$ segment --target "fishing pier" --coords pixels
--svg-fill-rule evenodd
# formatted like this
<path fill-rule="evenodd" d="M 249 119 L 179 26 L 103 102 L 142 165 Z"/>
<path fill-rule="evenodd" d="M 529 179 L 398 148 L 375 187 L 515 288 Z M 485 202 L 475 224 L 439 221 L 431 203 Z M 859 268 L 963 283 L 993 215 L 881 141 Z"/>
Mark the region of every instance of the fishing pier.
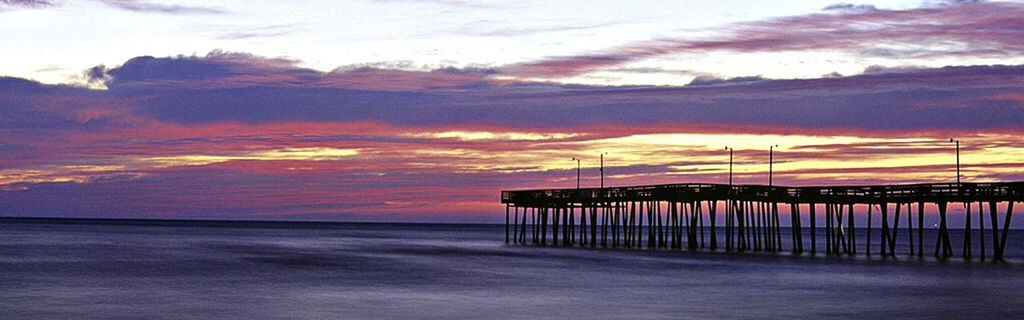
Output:
<path fill-rule="evenodd" d="M 797 254 L 824 252 L 829 255 L 867 255 L 896 256 L 897 240 L 904 237 L 909 243 L 910 255 L 922 257 L 927 253 L 941 259 L 953 257 L 956 249 L 963 258 L 1003 261 L 1014 204 L 1024 201 L 1024 182 L 952 183 L 855 186 L 811 186 L 795 187 L 759 185 L 698 184 L 673 184 L 595 188 L 501 191 L 501 202 L 506 205 L 505 243 L 568 247 L 727 251 L 732 252 L 790 252 Z M 955 227 L 948 223 L 947 213 L 951 204 L 964 205 L 964 225 Z M 939 221 L 934 239 L 925 239 L 925 211 L 937 212 Z M 959 227 L 965 232 L 961 243 L 953 243 L 949 232 Z M 866 218 L 866 228 L 858 227 L 857 218 Z M 780 219 L 780 205 L 787 215 L 789 219 Z M 783 227 L 788 228 L 787 239 L 783 239 Z M 787 226 L 782 226 L 781 220 L 788 220 Z"/>

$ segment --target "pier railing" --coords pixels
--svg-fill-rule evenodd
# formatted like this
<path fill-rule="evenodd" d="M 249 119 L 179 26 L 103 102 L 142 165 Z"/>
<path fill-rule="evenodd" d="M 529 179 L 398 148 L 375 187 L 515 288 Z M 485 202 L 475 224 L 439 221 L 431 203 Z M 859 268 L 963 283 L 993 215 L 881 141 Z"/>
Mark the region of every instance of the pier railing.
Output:
<path fill-rule="evenodd" d="M 754 185 L 696 184 L 669 184 L 597 188 L 501 191 L 501 203 L 516 205 L 583 203 L 632 201 L 734 200 L 765 201 L 800 204 L 832 202 L 842 203 L 927 202 L 1009 201 L 1024 199 L 1024 182 L 1003 182 L 999 183 L 959 183 L 852 186 L 811 186 L 797 187 Z"/>

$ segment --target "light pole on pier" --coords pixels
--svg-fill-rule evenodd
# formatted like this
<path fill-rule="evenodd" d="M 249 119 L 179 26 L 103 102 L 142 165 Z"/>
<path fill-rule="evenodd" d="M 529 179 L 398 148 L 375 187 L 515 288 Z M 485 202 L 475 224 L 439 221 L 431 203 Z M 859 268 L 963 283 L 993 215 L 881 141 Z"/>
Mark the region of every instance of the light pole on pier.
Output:
<path fill-rule="evenodd" d="M 576 189 L 579 189 L 580 187 L 580 159 L 576 157 L 574 157 L 571 159 L 577 162 L 577 170 Z"/>
<path fill-rule="evenodd" d="M 769 187 L 773 187 L 773 149 L 779 145 L 772 145 L 774 146 L 770 146 L 769 163 Z"/>
<path fill-rule="evenodd" d="M 951 138 L 949 141 L 951 143 L 955 143 L 956 153 L 956 170 L 957 186 L 959 187 L 961 183 L 960 159 L 960 140 Z"/>
<path fill-rule="evenodd" d="M 607 154 L 607 152 L 602 152 L 600 155 L 600 177 L 601 175 L 600 182 L 600 188 L 603 189 L 604 187 L 604 169 L 603 165 L 604 163 L 603 159 L 605 154 Z"/>
<path fill-rule="evenodd" d="M 733 181 L 733 155 L 734 151 L 733 148 L 729 147 L 724 147 L 726 148 L 724 149 L 729 151 L 729 176 L 728 180 L 730 188 L 730 192 L 731 192 Z"/>

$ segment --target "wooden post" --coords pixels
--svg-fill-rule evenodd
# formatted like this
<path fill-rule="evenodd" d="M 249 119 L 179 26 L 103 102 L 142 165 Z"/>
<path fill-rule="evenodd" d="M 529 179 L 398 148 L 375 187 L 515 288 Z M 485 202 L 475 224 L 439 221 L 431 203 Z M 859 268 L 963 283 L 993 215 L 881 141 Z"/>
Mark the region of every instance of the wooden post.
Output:
<path fill-rule="evenodd" d="M 683 202 L 678 202 L 674 202 L 673 207 L 676 213 L 676 233 L 677 245 L 676 249 L 683 249 L 683 232 L 684 218 L 683 213 L 685 210 L 685 206 Z"/>
<path fill-rule="evenodd" d="M 802 226 L 802 220 L 800 210 L 800 203 L 795 202 L 794 204 L 796 209 L 796 221 L 797 219 L 796 226 L 798 231 L 797 234 L 797 239 L 799 247 L 799 254 L 805 252 L 803 239 Z"/>
<path fill-rule="evenodd" d="M 738 206 L 736 208 L 736 217 L 738 220 L 739 234 L 738 232 L 739 239 L 738 237 L 739 242 L 738 244 L 740 252 L 741 251 L 749 250 L 750 246 L 746 241 L 746 238 L 748 238 L 748 231 L 750 228 L 750 223 L 746 217 L 746 211 L 748 211 L 748 205 L 746 205 L 746 201 L 737 201 Z"/>
<path fill-rule="evenodd" d="M 585 207 L 581 207 L 580 220 L 580 231 L 579 229 L 580 245 L 582 246 L 586 246 L 590 243 L 588 233 L 588 211 L 592 211 L 592 205 L 588 203 Z"/>
<path fill-rule="evenodd" d="M 772 213 L 772 207 L 770 202 L 764 202 L 763 206 L 765 214 L 767 228 L 766 229 L 768 237 L 767 236 L 769 252 L 775 252 L 776 246 L 775 232 L 774 219 Z"/>
<path fill-rule="evenodd" d="M 692 201 L 688 201 L 689 208 L 687 212 L 687 248 L 690 250 L 694 250 L 697 248 L 696 229 L 697 224 L 696 221 L 696 217 L 698 212 L 698 208 L 695 201 L 690 200 Z"/>
<path fill-rule="evenodd" d="M 753 201 L 745 201 L 744 217 L 745 221 L 745 230 L 744 234 L 745 248 L 748 250 L 754 250 L 755 233 L 754 214 L 754 210 Z"/>
<path fill-rule="evenodd" d="M 845 232 L 843 222 L 843 214 L 844 208 L 842 204 L 832 204 L 833 209 L 832 214 L 832 219 L 834 219 L 833 228 L 833 236 L 834 254 L 846 253 L 846 245 Z"/>
<path fill-rule="evenodd" d="M 573 205 L 569 207 L 569 223 L 564 226 L 568 228 L 568 232 L 569 246 L 575 245 L 577 242 L 577 238 L 575 238 L 575 208 L 578 207 Z M 580 207 L 583 208 L 582 204 Z"/>
<path fill-rule="evenodd" d="M 628 239 L 626 242 L 626 247 L 631 248 L 635 247 L 636 230 L 637 218 L 637 207 L 638 205 L 636 201 L 630 201 L 630 208 L 628 214 L 628 223 L 627 227 L 628 235 Z"/>
<path fill-rule="evenodd" d="M 985 261 L 986 257 L 984 229 L 984 217 L 983 219 L 984 207 L 983 202 L 978 201 L 978 212 L 979 234 L 979 239 L 980 259 Z"/>
<path fill-rule="evenodd" d="M 924 205 L 925 205 L 923 201 L 918 203 L 918 256 L 923 257 L 923 247 L 924 213 Z"/>
<path fill-rule="evenodd" d="M 608 239 L 609 213 L 609 208 L 606 203 L 602 203 L 601 212 L 601 246 L 605 248 L 608 246 Z"/>
<path fill-rule="evenodd" d="M 857 253 L 856 245 L 855 224 L 854 204 L 850 203 L 848 207 L 848 216 L 847 220 L 848 224 L 848 233 L 849 241 L 848 250 L 849 254 L 854 255 Z"/>
<path fill-rule="evenodd" d="M 971 236 L 971 207 L 969 202 L 964 202 L 964 206 L 966 207 L 965 223 L 964 230 L 963 249 L 962 256 L 965 259 L 972 259 Z"/>
<path fill-rule="evenodd" d="M 811 252 L 812 255 L 816 254 L 816 204 L 812 202 L 813 203 L 809 203 L 809 214 L 810 220 L 809 224 L 810 228 Z"/>
<path fill-rule="evenodd" d="M 648 224 L 647 233 L 647 244 L 648 248 L 654 248 L 654 238 L 653 234 L 654 230 L 654 224 L 651 205 L 649 200 L 646 203 L 646 211 Z M 641 227 L 642 229 L 642 224 Z"/>
<path fill-rule="evenodd" d="M 751 212 L 755 214 L 753 223 L 754 231 L 754 250 L 758 252 L 762 250 L 762 237 L 764 233 L 762 229 L 763 227 L 763 208 L 758 201 L 756 205 L 756 209 Z"/>
<path fill-rule="evenodd" d="M 513 243 L 518 243 L 518 234 L 519 236 L 518 227 L 519 224 L 518 219 L 519 208 L 517 205 L 514 210 L 513 227 L 513 234 L 512 232 L 513 238 Z"/>
<path fill-rule="evenodd" d="M 666 201 L 664 213 L 662 209 L 662 204 L 658 201 L 658 211 L 659 221 L 665 221 L 659 228 L 662 230 L 661 235 L 661 248 L 668 248 L 669 228 L 670 228 L 668 218 L 669 218 L 667 206 L 668 204 Z"/>
<path fill-rule="evenodd" d="M 993 201 L 990 201 L 990 215 L 991 217 L 993 245 L 993 261 L 999 261 L 997 254 L 999 250 L 999 242 L 998 223 L 997 202 Z"/>
<path fill-rule="evenodd" d="M 866 246 L 865 247 L 866 255 L 871 256 L 871 243 L 872 223 L 873 209 L 874 205 L 872 203 L 868 203 L 867 222 Z"/>
<path fill-rule="evenodd" d="M 572 246 L 572 234 L 571 230 L 572 224 L 572 206 L 573 205 L 569 204 L 563 209 L 561 223 L 562 225 L 563 239 L 562 241 L 565 246 Z"/>
<path fill-rule="evenodd" d="M 772 235 L 769 224 L 770 224 L 769 212 L 768 207 L 766 202 L 760 202 L 759 209 L 761 222 L 761 238 L 762 250 L 766 251 L 770 251 L 773 243 Z"/>
<path fill-rule="evenodd" d="M 747 232 L 748 250 L 756 250 L 757 233 L 755 205 L 753 201 L 747 201 L 746 206 Z"/>
<path fill-rule="evenodd" d="M 899 202 L 895 203 L 896 209 L 893 226 L 892 233 L 889 240 L 889 254 L 891 257 L 895 257 L 896 246 L 896 242 L 898 234 L 901 209 L 902 205 Z"/>
<path fill-rule="evenodd" d="M 663 223 L 661 215 L 661 205 L 660 201 L 655 201 L 654 204 L 653 216 L 655 219 L 655 224 L 656 230 L 655 234 L 656 238 L 655 244 L 656 248 L 661 248 L 663 244 L 664 240 L 664 232 Z"/>
<path fill-rule="evenodd" d="M 623 226 L 624 227 L 623 236 L 623 243 L 625 247 L 630 248 L 633 246 L 632 239 L 634 230 L 633 225 L 635 222 L 635 215 L 636 205 L 634 201 L 630 201 L 626 210 L 624 213 L 624 218 L 625 222 Z"/>
<path fill-rule="evenodd" d="M 1000 241 L 999 250 L 994 256 L 995 260 L 1000 261 L 1004 261 L 1004 253 L 1011 221 L 1014 207 L 1014 200 L 1008 201 L 1006 214 L 1004 218 L 1004 223 L 1002 233 L 1002 237 Z"/>
<path fill-rule="evenodd" d="M 756 252 L 756 251 L 760 251 L 759 248 L 758 234 L 759 236 L 758 227 L 757 210 L 756 204 L 752 201 L 748 202 L 750 224 L 749 224 L 751 240 L 751 249 Z"/>
<path fill-rule="evenodd" d="M 949 257 L 953 255 L 953 253 L 947 220 L 946 218 L 947 216 L 946 214 L 948 203 L 944 203 L 942 209 L 940 209 L 941 220 L 940 223 L 940 232 L 943 238 L 943 257 L 945 258 Z"/>
<path fill-rule="evenodd" d="M 742 252 L 746 250 L 744 228 L 745 224 L 746 225 L 744 217 L 745 215 L 745 209 L 744 205 L 742 201 L 736 201 L 734 204 L 735 221 L 737 228 L 736 237 L 737 235 L 736 247 L 737 245 L 737 250 Z"/>
<path fill-rule="evenodd" d="M 597 243 L 597 227 L 598 223 L 597 218 L 598 204 L 595 203 L 591 208 L 590 217 L 590 230 L 591 228 L 590 237 L 590 246 L 595 247 Z"/>
<path fill-rule="evenodd" d="M 732 204 L 730 199 L 726 199 L 724 203 L 725 203 L 725 222 L 724 220 L 725 228 L 725 248 L 727 252 L 731 252 L 732 250 Z"/>
<path fill-rule="evenodd" d="M 773 201 L 771 207 L 772 205 L 772 213 L 774 220 L 776 245 L 775 248 L 775 252 L 783 251 L 783 241 L 781 237 L 781 224 L 779 214 L 778 206 L 778 202 Z"/>
<path fill-rule="evenodd" d="M 637 230 L 633 235 L 634 241 L 637 241 L 634 245 L 638 248 L 640 248 L 643 240 L 643 201 L 637 201 L 637 217 L 635 222 L 636 226 L 633 227 Z"/>
<path fill-rule="evenodd" d="M 794 244 L 794 249 L 798 254 L 802 254 L 804 250 L 802 238 L 802 221 L 800 213 L 800 204 L 795 202 L 791 203 L 791 210 L 793 213 L 793 230 L 794 228 L 793 234 L 795 235 Z"/>
<path fill-rule="evenodd" d="M 617 248 L 620 242 L 620 238 L 624 233 L 623 209 L 625 205 L 624 202 L 619 201 L 615 203 L 615 206 L 613 216 L 613 229 L 612 227 L 613 248 Z"/>
<path fill-rule="evenodd" d="M 539 223 L 540 219 L 539 214 L 540 209 L 538 207 L 534 207 L 531 211 L 531 242 L 536 246 L 539 242 Z"/>
<path fill-rule="evenodd" d="M 704 221 L 703 208 L 702 210 L 703 205 L 701 201 L 698 201 L 698 216 L 697 214 L 699 225 L 700 235 L 700 248 L 705 248 L 705 228 Z M 710 211 L 710 204 L 707 205 Z"/>
<path fill-rule="evenodd" d="M 767 213 L 765 203 L 760 200 L 757 204 L 757 218 L 759 237 L 758 237 L 760 248 L 759 250 L 768 251 L 770 243 L 769 240 L 769 234 L 767 231 L 766 223 L 767 219 L 765 217 Z"/>
<path fill-rule="evenodd" d="M 734 209 L 736 210 L 737 226 L 738 230 L 737 235 L 737 244 L 739 251 L 743 251 L 747 250 L 748 246 L 746 244 L 746 231 L 748 223 L 746 217 L 746 206 L 745 201 L 736 201 L 737 206 Z"/>
<path fill-rule="evenodd" d="M 717 234 L 716 230 L 717 226 L 716 224 L 717 212 L 717 200 L 711 200 L 710 205 L 710 209 L 709 216 L 711 228 L 710 229 L 710 251 L 716 251 L 718 246 L 717 239 Z"/>
<path fill-rule="evenodd" d="M 563 210 L 561 204 L 560 204 L 553 208 L 552 221 L 552 235 L 553 245 L 556 246 L 560 245 L 559 240 L 559 235 L 560 231 L 559 226 L 560 216 Z"/>
<path fill-rule="evenodd" d="M 937 238 L 935 257 L 939 258 L 940 247 L 942 252 L 941 258 L 948 258 L 952 253 L 951 246 L 948 234 L 948 228 L 946 216 L 947 206 L 947 202 L 938 203 L 940 218 L 939 234 Z"/>
<path fill-rule="evenodd" d="M 908 208 L 907 213 L 907 228 L 908 240 L 910 247 L 910 256 L 913 256 L 915 253 L 915 249 L 913 233 L 912 204 L 908 202 L 907 205 Z"/>
<path fill-rule="evenodd" d="M 886 251 L 888 243 L 889 236 L 888 211 L 888 205 L 886 202 L 882 202 L 880 207 L 881 211 L 881 219 L 882 227 L 881 234 L 882 234 L 880 246 L 880 255 L 885 256 L 887 255 Z"/>
<path fill-rule="evenodd" d="M 790 207 L 790 218 L 791 224 L 790 222 L 791 236 L 791 253 L 795 254 L 798 253 L 798 247 L 797 238 L 798 230 L 796 226 L 796 222 L 798 221 L 795 217 L 796 208 L 792 202 L 789 203 Z"/>
<path fill-rule="evenodd" d="M 670 230 L 671 228 L 671 248 L 676 249 L 680 248 L 681 244 L 681 240 L 679 237 L 681 232 L 680 225 L 681 227 L 681 222 L 678 215 L 678 203 L 674 201 L 670 201 L 667 203 L 669 206 L 668 210 L 671 223 Z"/>
<path fill-rule="evenodd" d="M 524 207 L 523 210 L 520 231 L 520 243 L 525 243 L 526 241 L 527 217 L 529 208 L 530 207 Z"/>
<path fill-rule="evenodd" d="M 547 245 L 546 239 L 547 239 L 548 222 L 549 208 L 545 206 L 542 210 L 542 216 L 541 227 L 542 225 L 541 234 L 541 245 Z"/>
<path fill-rule="evenodd" d="M 619 222 L 620 214 L 621 203 L 617 202 L 613 202 L 613 205 L 611 215 L 611 227 L 612 247 L 617 249 L 618 245 L 618 228 L 620 224 Z"/>
<path fill-rule="evenodd" d="M 826 230 L 826 254 L 830 256 L 833 252 L 833 242 L 834 240 L 832 224 L 832 213 L 833 207 L 831 203 L 825 203 L 825 216 L 826 222 L 825 226 Z"/>

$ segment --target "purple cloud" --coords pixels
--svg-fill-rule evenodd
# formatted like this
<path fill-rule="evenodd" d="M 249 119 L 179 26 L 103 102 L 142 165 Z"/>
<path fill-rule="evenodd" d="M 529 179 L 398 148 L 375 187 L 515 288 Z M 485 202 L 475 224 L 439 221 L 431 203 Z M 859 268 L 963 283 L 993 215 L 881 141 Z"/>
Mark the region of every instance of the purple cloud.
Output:
<path fill-rule="evenodd" d="M 328 122 L 371 122 L 407 126 L 449 126 L 480 125 L 525 128 L 565 128 L 599 125 L 626 126 L 661 124 L 691 124 L 705 126 L 798 128 L 810 130 L 898 131 L 963 130 L 1018 130 L 1024 111 L 1018 98 L 1024 66 L 951 67 L 935 69 L 872 69 L 864 75 L 802 80 L 730 79 L 700 78 L 687 87 L 610 87 L 494 81 L 490 70 L 448 68 L 422 72 L 365 68 L 344 68 L 328 73 L 296 67 L 292 61 L 239 54 L 214 53 L 206 57 L 135 58 L 118 67 L 93 71 L 97 79 L 105 79 L 109 92 L 35 85 L 27 81 L 8 80 L 11 111 L 44 112 L 47 116 L 21 116 L 25 121 L 90 119 L 90 125 L 119 122 L 122 117 L 138 117 L 176 123 L 215 123 L 222 122 L 267 123 L 297 121 Z M 44 93 L 56 90 L 73 90 L 79 109 L 70 110 L 66 101 L 59 101 Z M 107 113 L 103 104 L 125 105 Z M 78 113 L 74 117 L 53 110 Z"/>

